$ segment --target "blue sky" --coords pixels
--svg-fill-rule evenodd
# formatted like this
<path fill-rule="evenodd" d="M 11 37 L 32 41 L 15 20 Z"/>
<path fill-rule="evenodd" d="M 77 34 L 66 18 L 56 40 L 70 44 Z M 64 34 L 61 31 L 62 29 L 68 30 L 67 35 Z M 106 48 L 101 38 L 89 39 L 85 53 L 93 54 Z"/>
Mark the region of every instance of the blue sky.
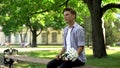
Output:
<path fill-rule="evenodd" d="M 116 14 L 117 17 L 120 18 L 120 14 Z"/>

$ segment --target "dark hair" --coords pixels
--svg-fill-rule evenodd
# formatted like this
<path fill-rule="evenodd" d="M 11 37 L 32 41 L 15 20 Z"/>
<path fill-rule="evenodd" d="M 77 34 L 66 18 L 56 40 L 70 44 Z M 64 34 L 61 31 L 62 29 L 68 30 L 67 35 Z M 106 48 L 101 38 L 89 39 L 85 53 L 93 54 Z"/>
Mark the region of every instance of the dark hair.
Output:
<path fill-rule="evenodd" d="M 63 14 L 65 11 L 70 11 L 70 13 L 75 15 L 75 19 L 77 14 L 76 11 L 74 9 L 70 8 L 66 8 L 63 10 Z"/>

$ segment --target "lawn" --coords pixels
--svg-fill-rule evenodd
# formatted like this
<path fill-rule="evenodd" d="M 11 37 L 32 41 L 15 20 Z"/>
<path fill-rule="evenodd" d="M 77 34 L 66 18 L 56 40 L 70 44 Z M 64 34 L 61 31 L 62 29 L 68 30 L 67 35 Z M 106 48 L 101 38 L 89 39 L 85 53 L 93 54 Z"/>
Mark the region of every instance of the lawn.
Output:
<path fill-rule="evenodd" d="M 87 47 L 85 48 L 86 52 L 87 60 L 86 64 L 91 66 L 95 66 L 101 68 L 120 68 L 120 64 L 119 66 L 120 61 L 119 58 L 120 60 L 120 47 L 111 47 L 114 48 L 119 48 L 118 50 L 112 49 L 107 49 L 107 52 L 108 56 L 104 58 L 96 58 L 92 56 L 93 54 L 92 53 L 92 49 L 91 49 Z M 46 51 L 38 51 L 24 52 L 20 52 L 19 54 L 30 56 L 35 57 L 47 58 L 51 59 L 55 57 L 55 55 L 60 51 L 56 50 L 48 50 Z M 14 64 L 14 68 L 46 68 L 46 65 L 42 64 L 31 63 L 23 62 L 19 62 L 16 64 Z M 56 46 L 47 46 L 47 48 L 54 47 Z M 39 48 L 44 48 L 44 46 L 39 46 Z M 62 46 L 58 46 L 58 48 L 60 47 Z"/>
<path fill-rule="evenodd" d="M 89 65 L 96 66 L 102 68 L 119 68 L 120 67 L 119 62 L 120 64 L 119 58 L 120 60 L 120 50 L 107 50 L 107 52 L 108 56 L 104 58 L 101 58 L 97 59 L 99 58 L 95 58 L 92 56 L 93 55 L 88 52 L 89 50 L 87 52 L 87 60 L 88 58 L 87 63 Z M 91 50 L 90 49 L 90 51 L 91 51 Z"/>
<path fill-rule="evenodd" d="M 120 64 L 119 66 L 120 60 L 119 61 L 120 58 L 120 50 L 107 49 L 107 52 L 108 56 L 104 58 L 96 58 L 92 56 L 92 50 L 88 48 L 86 48 L 87 63 L 86 64 L 91 66 L 95 66 L 101 68 L 119 68 L 120 66 Z M 28 56 L 37 57 L 46 58 L 50 58 L 51 59 L 55 57 L 55 55 L 60 51 L 56 50 L 54 51 L 34 51 L 21 53 L 19 53 L 23 55 L 27 54 Z M 46 65 L 42 64 L 36 64 L 23 62 L 19 62 L 19 64 L 15 64 L 14 66 L 18 68 L 46 68 Z"/>

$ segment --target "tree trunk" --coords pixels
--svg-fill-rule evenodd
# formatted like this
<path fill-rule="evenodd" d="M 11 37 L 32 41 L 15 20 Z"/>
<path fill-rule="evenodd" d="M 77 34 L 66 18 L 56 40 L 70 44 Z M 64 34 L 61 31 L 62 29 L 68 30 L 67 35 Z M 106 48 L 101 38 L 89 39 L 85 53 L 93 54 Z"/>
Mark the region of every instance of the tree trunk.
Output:
<path fill-rule="evenodd" d="M 92 28 L 92 35 L 93 49 L 93 53 L 94 57 L 98 57 L 99 58 L 107 56 L 106 51 L 104 39 L 103 31 L 102 24 L 102 19 L 101 21 L 102 17 L 101 6 L 101 1 L 103 0 L 85 0 L 87 4 L 90 11 L 91 16 Z"/>
<path fill-rule="evenodd" d="M 103 57 L 106 56 L 106 49 L 105 50 L 104 35 L 103 36 L 102 21 L 101 21 L 101 18 L 99 17 L 100 15 L 98 13 L 94 13 L 91 18 L 92 18 L 92 38 L 93 38 L 93 54 L 95 57 Z M 97 17 L 98 16 L 98 17 Z"/>
<path fill-rule="evenodd" d="M 93 44 L 93 54 L 94 56 L 99 58 L 107 56 L 106 55 L 106 51 L 104 39 L 103 30 L 102 26 L 102 22 L 101 18 L 102 20 L 101 7 L 101 3 L 100 5 L 99 1 L 94 0 L 93 3 L 93 10 L 91 15 L 92 23 L 92 30 Z"/>
<path fill-rule="evenodd" d="M 33 39 L 32 40 L 32 45 L 30 46 L 35 47 L 37 47 L 37 31 L 35 30 L 33 30 L 32 34 L 33 38 L 32 36 Z"/>

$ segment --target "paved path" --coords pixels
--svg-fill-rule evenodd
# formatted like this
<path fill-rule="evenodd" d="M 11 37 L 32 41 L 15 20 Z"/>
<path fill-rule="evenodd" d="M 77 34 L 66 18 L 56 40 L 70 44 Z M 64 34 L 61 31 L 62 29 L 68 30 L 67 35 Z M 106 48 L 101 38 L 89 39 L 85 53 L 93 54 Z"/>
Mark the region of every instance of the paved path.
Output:
<path fill-rule="evenodd" d="M 20 52 L 25 51 L 23 52 L 28 51 L 41 50 L 60 50 L 62 48 L 13 48 L 16 49 Z M 0 53 L 1 53 L 5 52 L 3 51 L 9 48 L 0 48 Z"/>

